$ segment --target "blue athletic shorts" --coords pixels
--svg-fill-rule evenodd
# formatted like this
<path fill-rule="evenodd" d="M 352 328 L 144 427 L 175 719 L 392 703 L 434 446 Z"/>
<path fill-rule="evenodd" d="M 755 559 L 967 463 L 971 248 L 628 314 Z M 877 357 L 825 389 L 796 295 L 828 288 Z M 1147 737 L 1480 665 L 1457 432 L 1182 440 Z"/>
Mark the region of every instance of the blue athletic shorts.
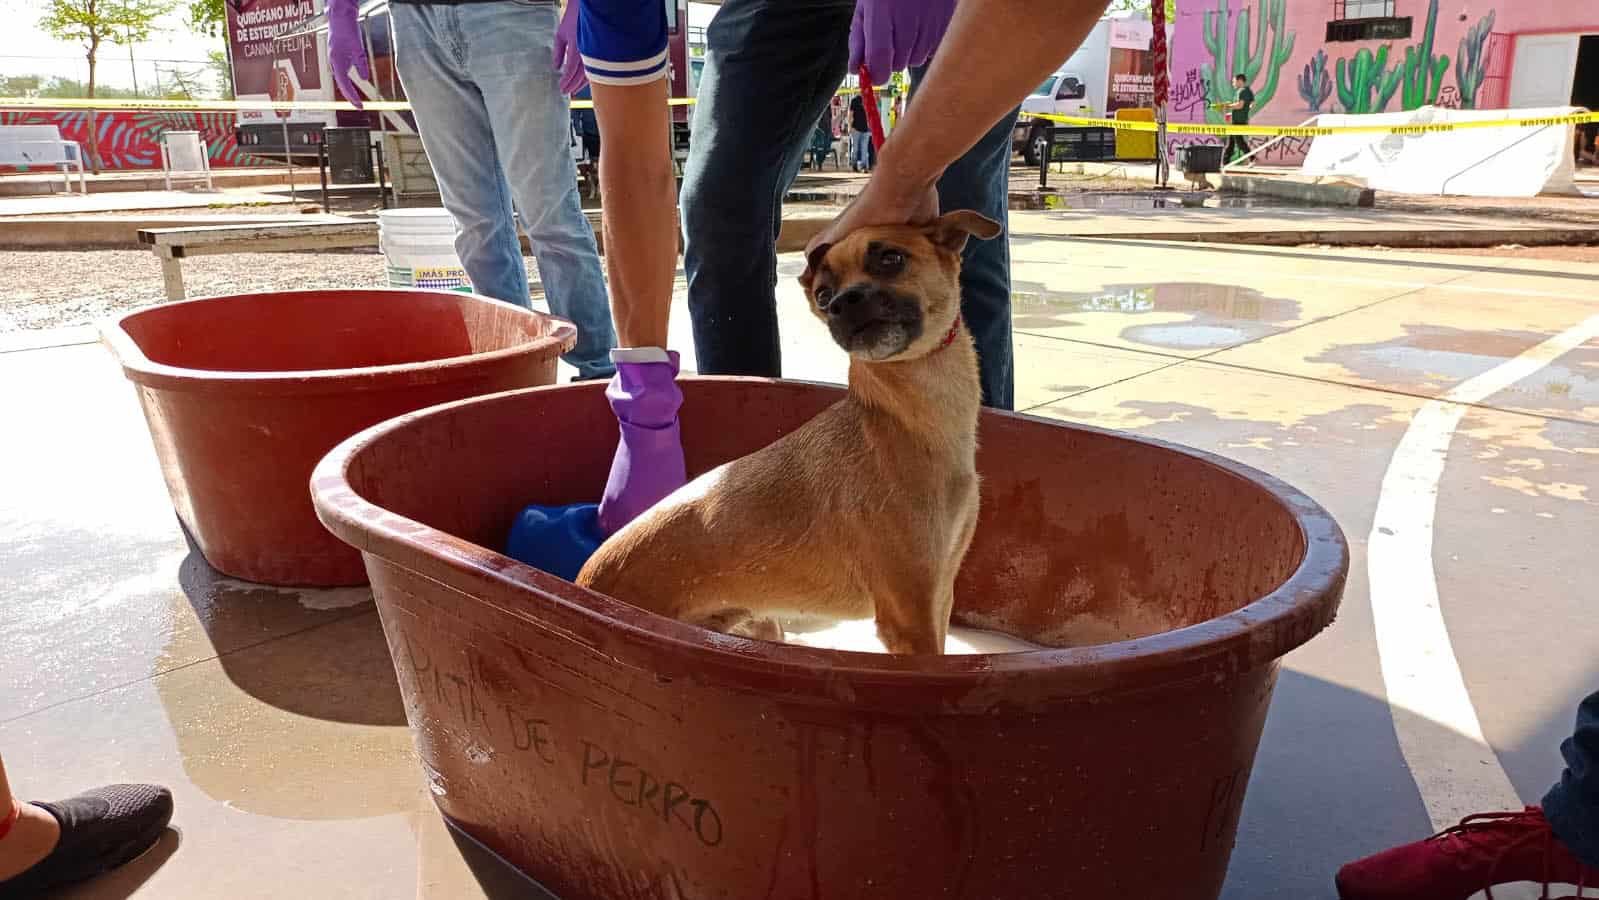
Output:
<path fill-rule="evenodd" d="M 607 85 L 644 84 L 666 76 L 668 59 L 666 3 L 676 0 L 569 0 L 581 3 L 578 33 L 578 45 L 587 76 L 592 83 Z"/>

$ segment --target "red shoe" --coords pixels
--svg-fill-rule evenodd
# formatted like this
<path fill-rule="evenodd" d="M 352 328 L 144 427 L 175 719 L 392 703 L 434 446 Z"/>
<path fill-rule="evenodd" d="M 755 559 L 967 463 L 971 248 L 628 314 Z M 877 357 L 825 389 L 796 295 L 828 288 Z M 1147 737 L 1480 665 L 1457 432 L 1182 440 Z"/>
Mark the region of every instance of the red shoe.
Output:
<path fill-rule="evenodd" d="M 1542 898 L 1586 897 L 1599 899 L 1599 870 L 1583 864 L 1556 838 L 1540 807 L 1530 806 L 1520 812 L 1497 812 L 1467 816 L 1457 825 L 1424 840 L 1391 849 L 1345 865 L 1335 879 L 1340 900 L 1466 900 L 1477 897 L 1493 900 L 1493 887 L 1524 883 L 1543 887 Z M 1576 892 L 1553 894 L 1551 890 L 1564 887 Z"/>

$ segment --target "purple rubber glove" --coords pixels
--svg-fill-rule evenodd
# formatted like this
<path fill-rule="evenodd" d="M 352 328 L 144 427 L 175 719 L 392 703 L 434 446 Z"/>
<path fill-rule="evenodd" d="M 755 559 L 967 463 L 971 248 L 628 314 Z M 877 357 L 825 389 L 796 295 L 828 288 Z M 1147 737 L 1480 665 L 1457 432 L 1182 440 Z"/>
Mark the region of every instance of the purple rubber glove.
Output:
<path fill-rule="evenodd" d="M 329 29 L 328 46 L 329 66 L 341 94 L 358 109 L 363 107 L 362 95 L 348 76 L 352 66 L 363 80 L 371 80 L 369 63 L 357 16 L 358 0 L 327 0 L 327 17 Z"/>
<path fill-rule="evenodd" d="M 556 32 L 553 47 L 553 65 L 555 70 L 561 73 L 560 90 L 569 97 L 582 89 L 588 82 L 578 47 L 578 28 L 580 0 L 568 0 Z"/>
<path fill-rule="evenodd" d="M 956 0 L 858 0 L 849 39 L 849 72 L 856 73 L 863 63 L 867 66 L 874 86 L 887 83 L 892 73 L 923 64 L 929 60 L 943 38 L 956 6 Z"/>
<path fill-rule="evenodd" d="M 687 482 L 678 416 L 682 395 L 676 380 L 680 367 L 679 354 L 658 348 L 616 349 L 610 354 L 618 369 L 605 394 L 620 424 L 620 440 L 598 511 L 599 528 L 608 537 Z"/>

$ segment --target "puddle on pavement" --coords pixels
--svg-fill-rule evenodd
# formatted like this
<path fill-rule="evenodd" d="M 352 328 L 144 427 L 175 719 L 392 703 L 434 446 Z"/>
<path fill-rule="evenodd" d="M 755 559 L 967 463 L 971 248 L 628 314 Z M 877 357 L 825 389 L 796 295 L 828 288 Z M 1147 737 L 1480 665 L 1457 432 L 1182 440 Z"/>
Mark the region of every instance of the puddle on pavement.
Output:
<path fill-rule="evenodd" d="M 1244 286 L 1191 282 L 1133 285 L 1108 285 L 1095 292 L 1055 291 L 1038 282 L 1014 281 L 1012 297 L 1014 325 L 1017 330 L 1041 329 L 1088 324 L 1094 314 L 1187 314 L 1188 321 L 1129 325 L 1119 333 L 1124 340 L 1172 350 L 1196 350 L 1229 347 L 1278 332 L 1299 318 L 1300 304 L 1291 299 L 1270 297 Z"/>
<path fill-rule="evenodd" d="M 1333 363 L 1367 381 L 1395 387 L 1440 390 L 1449 388 L 1500 365 L 1546 339 L 1549 335 L 1526 331 L 1478 332 L 1435 326 L 1406 326 L 1407 335 L 1385 341 L 1334 347 L 1308 360 L 1314 363 Z M 1496 397 L 1517 397 L 1513 405 L 1556 411 L 1599 407 L 1599 355 L 1591 348 L 1578 348 L 1513 384 Z"/>
<path fill-rule="evenodd" d="M 1123 212 L 1193 209 L 1305 209 L 1318 208 L 1313 205 L 1280 198 L 1204 192 L 1160 191 L 1136 192 L 1090 192 L 1075 191 L 1059 193 L 1012 194 L 1011 209 L 1036 210 L 1099 210 Z"/>
<path fill-rule="evenodd" d="M 214 571 L 195 550 L 177 572 L 176 617 L 193 617 L 201 629 L 174 636 L 156 666 L 165 673 L 152 681 L 187 778 L 207 796 L 234 809 L 258 815 L 294 819 L 348 819 L 404 812 L 414 804 L 416 777 L 402 700 L 388 648 L 367 588 L 290 589 L 239 581 Z M 205 643 L 216 649 L 216 656 L 207 660 Z"/>

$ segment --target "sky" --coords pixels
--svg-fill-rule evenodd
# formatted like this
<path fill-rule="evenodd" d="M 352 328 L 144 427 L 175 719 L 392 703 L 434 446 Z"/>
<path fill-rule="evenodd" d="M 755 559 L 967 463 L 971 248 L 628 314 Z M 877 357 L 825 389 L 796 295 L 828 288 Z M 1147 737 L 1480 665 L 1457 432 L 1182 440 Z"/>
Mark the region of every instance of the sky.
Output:
<path fill-rule="evenodd" d="M 186 24 L 186 3 L 180 3 L 180 10 L 162 21 L 163 30 L 148 41 L 133 47 L 136 65 L 130 67 L 127 48 L 118 46 L 102 48 L 97 79 L 103 84 L 131 89 L 136 76 L 140 88 L 149 89 L 159 73 L 169 71 L 175 64 L 186 70 L 203 68 L 209 50 L 222 48 L 224 40 L 191 33 Z M 0 0 L 0 16 L 22 28 L 19 40 L 7 39 L 0 51 L 0 75 L 26 75 L 58 76 L 82 80 L 86 79 L 87 69 L 80 44 L 55 41 L 36 25 L 48 4 L 44 0 Z M 716 8 L 711 4 L 689 3 L 689 21 L 692 26 L 702 26 L 708 23 Z"/>
<path fill-rule="evenodd" d="M 177 59 L 185 70 L 202 68 L 209 50 L 222 48 L 222 41 L 191 33 L 187 27 L 185 3 L 183 8 L 161 21 L 162 30 L 151 41 L 134 45 L 137 70 L 130 67 L 126 47 L 114 46 L 101 49 L 98 79 L 104 84 L 132 88 L 136 70 L 140 86 L 147 89 L 153 83 L 157 64 L 163 71 L 170 69 Z M 0 75 L 35 74 L 85 80 L 88 71 L 80 43 L 56 41 L 36 25 L 47 7 L 45 0 L 0 0 L 0 16 L 22 30 L 17 39 L 7 39 L 0 51 Z"/>

